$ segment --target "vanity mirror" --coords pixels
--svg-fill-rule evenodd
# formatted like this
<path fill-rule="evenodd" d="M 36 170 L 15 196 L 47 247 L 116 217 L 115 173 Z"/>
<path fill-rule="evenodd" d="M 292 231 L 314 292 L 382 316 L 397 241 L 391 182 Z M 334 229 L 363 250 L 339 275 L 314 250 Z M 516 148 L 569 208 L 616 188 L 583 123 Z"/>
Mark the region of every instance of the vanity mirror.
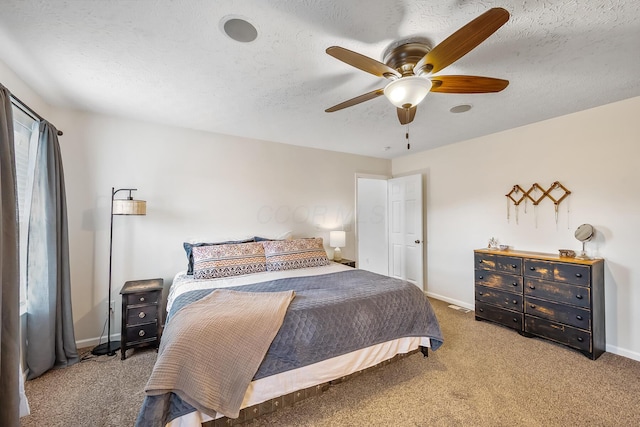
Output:
<path fill-rule="evenodd" d="M 592 225 L 588 224 L 581 224 L 576 230 L 574 234 L 575 238 L 581 242 L 582 242 L 582 250 L 580 254 L 575 258 L 584 259 L 591 259 L 587 255 L 585 249 L 585 243 L 590 240 L 591 240 L 594 234 L 594 229 Z"/>

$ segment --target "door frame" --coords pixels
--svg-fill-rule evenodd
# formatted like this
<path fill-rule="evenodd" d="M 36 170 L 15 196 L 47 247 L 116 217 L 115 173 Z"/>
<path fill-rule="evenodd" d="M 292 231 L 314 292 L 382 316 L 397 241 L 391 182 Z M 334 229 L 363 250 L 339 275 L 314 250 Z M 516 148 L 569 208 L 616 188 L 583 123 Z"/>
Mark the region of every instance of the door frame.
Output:
<path fill-rule="evenodd" d="M 427 211 L 428 201 L 427 197 L 428 193 L 429 173 L 429 169 L 419 169 L 401 173 L 394 175 L 371 174 L 363 173 L 355 173 L 354 181 L 355 193 L 354 208 L 355 214 L 354 220 L 355 226 L 355 239 L 356 261 L 358 261 L 358 247 L 359 243 L 357 217 L 358 190 L 357 179 L 362 178 L 387 180 L 393 178 L 398 178 L 411 175 L 421 175 L 422 179 L 422 223 L 423 261 L 422 283 L 423 291 L 426 292 L 428 285 L 428 232 Z M 386 237 L 388 243 L 388 231 Z"/>

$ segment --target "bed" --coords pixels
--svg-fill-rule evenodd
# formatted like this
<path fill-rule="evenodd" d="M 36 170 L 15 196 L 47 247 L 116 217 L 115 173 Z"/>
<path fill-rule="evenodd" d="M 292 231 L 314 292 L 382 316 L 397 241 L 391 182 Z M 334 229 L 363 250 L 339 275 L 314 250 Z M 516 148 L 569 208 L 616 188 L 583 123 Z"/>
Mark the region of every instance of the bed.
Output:
<path fill-rule="evenodd" d="M 284 243 L 267 243 L 263 242 L 227 243 L 218 247 L 192 248 L 194 256 L 194 273 L 180 272 L 175 276 L 167 301 L 167 320 L 158 357 L 137 422 L 140 427 L 150 426 L 191 427 L 222 417 L 235 418 L 252 407 L 256 415 L 267 402 L 283 402 L 282 398 L 302 390 L 309 394 L 330 382 L 420 349 L 436 349 L 444 342 L 435 314 L 421 290 L 406 282 L 331 262 L 326 258 L 321 239 L 299 239 Z M 236 318 L 229 320 L 237 308 L 229 298 L 254 298 L 256 310 L 265 310 L 277 303 L 261 303 L 271 297 L 280 299 L 278 327 L 261 335 L 273 333 L 266 344 L 252 342 L 251 347 L 238 347 L 254 327 L 270 323 L 260 320 L 230 342 L 217 336 L 206 346 L 198 335 L 197 345 L 185 344 L 183 359 L 163 363 L 162 359 L 178 346 L 173 340 L 187 335 L 195 326 L 183 327 L 193 309 L 208 317 L 195 320 L 196 327 L 206 331 L 204 324 L 218 315 L 232 322 L 220 327 L 219 331 L 229 330 L 255 316 L 251 305 L 243 305 Z M 244 375 L 244 367 L 252 374 L 243 385 L 235 410 L 218 401 L 201 403 L 197 391 L 188 390 L 193 383 L 208 382 L 200 396 L 228 389 L 227 384 L 219 385 L 213 377 L 224 377 L 226 372 L 233 372 L 231 382 Z M 225 355 L 219 347 L 224 341 L 233 368 L 220 368 L 213 365 L 212 358 L 224 364 Z M 239 360 L 263 345 L 265 354 L 259 354 L 255 368 L 246 368 L 255 362 Z M 164 385 L 166 366 L 173 370 L 179 385 Z M 203 366 L 218 374 L 207 375 Z M 212 278 L 214 269 L 223 276 Z M 215 357 L 207 356 L 207 352 L 216 350 Z M 154 377 L 164 384 L 159 387 Z"/>

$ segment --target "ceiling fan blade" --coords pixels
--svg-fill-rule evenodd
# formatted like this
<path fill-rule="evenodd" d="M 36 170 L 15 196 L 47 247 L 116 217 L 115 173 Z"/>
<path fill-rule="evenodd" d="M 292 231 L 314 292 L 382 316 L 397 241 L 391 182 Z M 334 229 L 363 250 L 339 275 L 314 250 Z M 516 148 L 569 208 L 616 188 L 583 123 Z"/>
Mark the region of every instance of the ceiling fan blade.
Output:
<path fill-rule="evenodd" d="M 369 100 L 376 98 L 384 93 L 384 89 L 378 89 L 348 100 L 329 108 L 324 111 L 327 112 L 334 112 L 345 108 L 350 107 Z"/>
<path fill-rule="evenodd" d="M 489 93 L 500 92 L 508 86 L 510 81 L 496 78 L 475 76 L 457 75 L 445 75 L 443 76 L 435 76 L 431 78 L 432 85 L 431 92 L 448 93 Z"/>
<path fill-rule="evenodd" d="M 417 76 L 422 73 L 435 73 L 443 69 L 459 59 L 480 44 L 490 36 L 509 20 L 509 12 L 502 8 L 492 8 L 464 26 L 437 45 L 420 60 L 414 67 L 414 72 Z"/>
<path fill-rule="evenodd" d="M 353 51 L 337 46 L 332 46 L 326 49 L 326 53 L 350 65 L 377 76 L 388 78 L 392 76 L 401 77 L 399 72 L 383 63 Z"/>
<path fill-rule="evenodd" d="M 414 120 L 417 110 L 417 106 L 408 109 L 404 108 L 397 108 L 397 112 L 398 118 L 402 126 L 410 123 Z"/>

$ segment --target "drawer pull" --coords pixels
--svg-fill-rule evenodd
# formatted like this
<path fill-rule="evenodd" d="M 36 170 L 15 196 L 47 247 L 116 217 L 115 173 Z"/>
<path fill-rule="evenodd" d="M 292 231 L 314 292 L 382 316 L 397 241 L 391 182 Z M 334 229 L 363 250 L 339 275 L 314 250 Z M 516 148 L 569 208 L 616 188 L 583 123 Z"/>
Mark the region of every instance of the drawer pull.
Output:
<path fill-rule="evenodd" d="M 479 295 L 483 295 L 483 292 L 481 291 L 479 291 Z"/>
<path fill-rule="evenodd" d="M 144 330 L 140 330 L 138 334 L 141 338 L 142 337 L 145 336 L 145 332 Z"/>
<path fill-rule="evenodd" d="M 140 302 L 144 302 L 145 300 L 145 298 L 144 297 L 140 297 L 139 300 Z"/>
<path fill-rule="evenodd" d="M 532 271 L 535 271 L 535 267 L 530 267 L 531 272 Z"/>
<path fill-rule="evenodd" d="M 479 308 L 478 312 L 479 311 L 480 312 L 484 312 L 484 309 L 483 308 Z"/>
<path fill-rule="evenodd" d="M 512 319 L 514 320 L 512 321 L 517 323 L 518 322 L 518 318 L 513 317 L 515 318 Z"/>
<path fill-rule="evenodd" d="M 583 296 L 579 294 L 575 296 L 577 297 L 576 298 L 580 300 L 583 299 Z"/>
<path fill-rule="evenodd" d="M 512 286 L 517 287 L 518 285 L 518 283 L 517 282 L 513 282 L 512 285 Z"/>
<path fill-rule="evenodd" d="M 514 270 L 515 268 L 516 270 L 517 266 L 516 264 L 512 264 L 511 266 Z"/>
<path fill-rule="evenodd" d="M 533 304 L 530 304 L 530 308 L 534 309 L 537 307 Z"/>
<path fill-rule="evenodd" d="M 477 277 L 480 279 L 481 279 L 485 278 L 481 275 Z"/>
<path fill-rule="evenodd" d="M 578 278 L 581 278 L 582 276 L 582 274 L 581 273 L 577 273 L 574 275 Z"/>
<path fill-rule="evenodd" d="M 144 312 L 140 312 L 138 316 L 140 319 L 141 317 L 141 319 L 146 317 L 146 314 Z"/>
<path fill-rule="evenodd" d="M 577 315 L 576 318 L 578 320 L 583 320 L 583 317 L 581 315 Z"/>
<path fill-rule="evenodd" d="M 579 337 L 576 339 L 580 342 L 583 342 L 584 341 L 583 337 Z"/>
<path fill-rule="evenodd" d="M 533 290 L 535 289 L 535 286 L 533 285 L 529 285 L 528 287 Z"/>
<path fill-rule="evenodd" d="M 514 303 L 512 304 L 517 304 L 518 302 L 518 301 L 514 299 L 512 302 Z"/>
<path fill-rule="evenodd" d="M 481 264 L 485 261 L 481 259 L 477 262 Z"/>

